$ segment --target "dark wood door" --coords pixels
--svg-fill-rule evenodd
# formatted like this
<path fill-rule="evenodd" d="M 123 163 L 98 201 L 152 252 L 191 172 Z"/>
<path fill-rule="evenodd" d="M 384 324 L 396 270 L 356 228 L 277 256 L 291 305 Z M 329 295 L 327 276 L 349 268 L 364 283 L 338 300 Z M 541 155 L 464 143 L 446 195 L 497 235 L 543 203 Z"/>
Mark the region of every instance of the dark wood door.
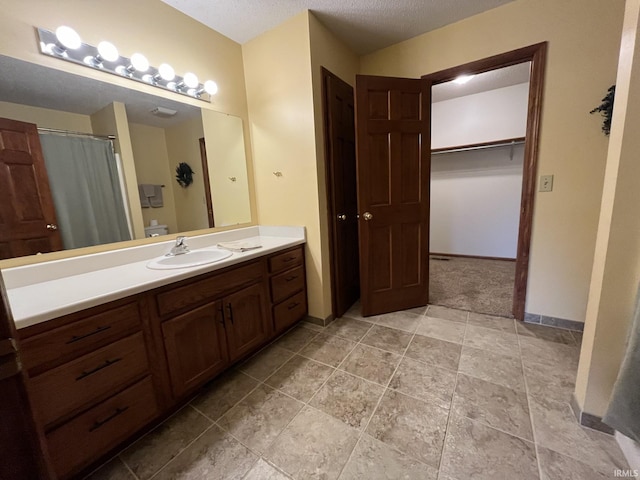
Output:
<path fill-rule="evenodd" d="M 356 91 L 357 169 L 358 186 L 361 292 L 362 314 L 368 316 L 424 305 L 428 302 L 430 134 L 430 82 L 426 80 L 363 76 L 357 76 Z"/>
<path fill-rule="evenodd" d="M 0 190 L 3 196 L 0 206 L 0 259 L 10 258 L 59 250 L 63 248 L 60 234 L 57 230 L 56 216 L 36 125 L 7 119 L 0 119 Z"/>
<path fill-rule="evenodd" d="M 43 479 L 53 478 L 53 472 L 45 444 L 44 433 L 37 428 L 26 389 L 26 376 L 22 370 L 15 344 L 16 332 L 8 306 L 3 283 L 0 277 L 0 450 L 2 458 L 0 462 L 0 478 L 8 480 Z"/>
<path fill-rule="evenodd" d="M 223 299 L 228 349 L 231 362 L 238 359 L 257 347 L 267 339 L 269 334 L 268 323 L 268 318 L 265 312 L 266 298 L 263 284 L 255 284 L 228 296 Z"/>
<path fill-rule="evenodd" d="M 323 68 L 324 87 L 326 158 L 328 206 L 331 241 L 331 252 L 333 313 L 334 317 L 341 317 L 360 296 L 360 285 L 358 251 L 357 191 L 355 141 L 355 120 L 353 88 L 345 82 Z"/>
<path fill-rule="evenodd" d="M 225 338 L 225 330 L 222 312 L 222 303 L 218 301 L 204 305 L 189 312 L 164 322 L 162 328 L 173 393 L 176 397 L 180 397 L 185 393 L 201 385 L 223 370 L 229 364 Z"/>

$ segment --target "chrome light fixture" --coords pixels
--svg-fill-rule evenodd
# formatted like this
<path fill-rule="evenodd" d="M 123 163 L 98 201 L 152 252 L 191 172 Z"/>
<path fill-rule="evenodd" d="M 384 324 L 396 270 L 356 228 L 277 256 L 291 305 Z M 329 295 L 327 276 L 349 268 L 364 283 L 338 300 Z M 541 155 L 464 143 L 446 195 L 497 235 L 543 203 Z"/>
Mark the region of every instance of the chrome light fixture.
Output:
<path fill-rule="evenodd" d="M 42 54 L 50 56 L 140 82 L 194 98 L 209 101 L 218 91 L 217 84 L 210 79 L 201 85 L 196 74 L 189 72 L 182 77 L 176 75 L 175 70 L 167 63 L 161 64 L 158 68 L 152 67 L 146 57 L 140 53 L 134 53 L 130 58 L 122 57 L 115 45 L 107 41 L 101 41 L 96 47 L 82 42 L 79 34 L 69 26 L 60 26 L 53 32 L 41 28 L 37 28 L 40 44 L 40 50 Z M 210 99 L 203 99 L 201 95 L 206 92 Z"/>

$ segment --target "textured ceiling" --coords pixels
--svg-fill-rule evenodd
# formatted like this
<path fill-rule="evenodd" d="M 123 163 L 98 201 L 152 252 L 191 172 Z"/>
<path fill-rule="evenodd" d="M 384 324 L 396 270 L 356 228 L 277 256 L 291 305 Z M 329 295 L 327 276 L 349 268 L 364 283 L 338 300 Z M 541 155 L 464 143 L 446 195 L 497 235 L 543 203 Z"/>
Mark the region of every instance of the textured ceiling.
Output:
<path fill-rule="evenodd" d="M 469 95 L 528 82 L 530 71 L 530 62 L 526 62 L 517 65 L 489 71 L 475 76 L 468 82 L 462 85 L 458 85 L 452 81 L 432 86 L 432 102 L 438 102 Z"/>
<path fill-rule="evenodd" d="M 118 86 L 4 56 L 0 56 L 0 70 L 1 74 L 0 89 L 0 101 L 15 103 L 88 115 L 92 114 L 114 101 L 123 102 L 126 106 L 129 122 L 165 128 L 181 123 L 186 120 L 200 115 L 200 109 L 193 106 Z M 178 111 L 176 115 L 170 118 L 162 118 L 150 114 L 150 110 L 158 106 L 169 108 Z"/>
<path fill-rule="evenodd" d="M 304 10 L 311 10 L 321 22 L 356 53 L 366 54 L 507 3 L 514 0 L 161 0 L 182 12 L 237 42 L 242 44 L 271 29 Z"/>

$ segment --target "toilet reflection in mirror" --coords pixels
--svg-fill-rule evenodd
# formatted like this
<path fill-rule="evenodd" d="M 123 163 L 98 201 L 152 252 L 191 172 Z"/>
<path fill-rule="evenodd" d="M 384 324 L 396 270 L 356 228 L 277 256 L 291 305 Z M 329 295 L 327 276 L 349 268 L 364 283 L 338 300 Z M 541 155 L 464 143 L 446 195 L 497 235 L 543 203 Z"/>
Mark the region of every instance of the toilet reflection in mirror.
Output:
<path fill-rule="evenodd" d="M 58 231 L 65 248 L 75 248 L 172 233 L 179 233 L 251 222 L 245 146 L 242 119 L 194 105 L 125 88 L 0 55 L 0 117 L 37 125 L 46 166 L 45 181 L 49 181 Z M 185 189 L 176 182 L 176 165 L 185 162 L 193 169 L 193 183 Z M 35 245 L 31 250 L 0 248 L 0 259 L 46 251 L 42 244 Z M 140 185 L 161 187 L 159 197 L 149 203 L 141 202 Z M 160 106 L 161 113 L 175 111 L 174 116 L 156 116 L 150 112 Z M 8 200 L 6 191 L 1 193 L 3 202 Z M 152 229 L 152 219 L 158 223 Z"/>

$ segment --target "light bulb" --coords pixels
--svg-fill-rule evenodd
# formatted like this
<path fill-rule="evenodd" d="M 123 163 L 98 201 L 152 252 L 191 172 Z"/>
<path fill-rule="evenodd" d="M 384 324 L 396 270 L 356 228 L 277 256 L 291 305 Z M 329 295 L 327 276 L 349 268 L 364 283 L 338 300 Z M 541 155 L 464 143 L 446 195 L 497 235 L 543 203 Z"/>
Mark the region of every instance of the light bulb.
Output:
<path fill-rule="evenodd" d="M 142 54 L 138 53 L 134 53 L 131 57 L 131 64 L 137 71 L 142 72 L 146 72 L 149 68 L 149 62 L 146 57 Z"/>
<path fill-rule="evenodd" d="M 185 85 L 190 88 L 197 88 L 199 84 L 198 77 L 194 74 L 190 72 L 184 75 L 183 80 Z"/>
<path fill-rule="evenodd" d="M 109 62 L 113 62 L 117 61 L 119 57 L 119 53 L 116 47 L 111 43 L 107 41 L 103 41 L 98 44 L 97 50 L 101 58 Z"/>
<path fill-rule="evenodd" d="M 218 88 L 217 83 L 211 80 L 209 80 L 204 83 L 204 90 L 210 95 L 214 95 L 218 92 Z"/>
<path fill-rule="evenodd" d="M 71 49 L 77 49 L 81 46 L 82 42 L 80 37 L 76 31 L 70 27 L 66 26 L 61 26 L 56 29 L 55 35 L 56 34 L 57 41 L 66 48 Z"/>
<path fill-rule="evenodd" d="M 461 85 L 465 84 L 471 80 L 475 75 L 461 75 L 459 76 L 452 81 L 455 83 Z"/>
<path fill-rule="evenodd" d="M 169 65 L 165 63 L 164 63 L 159 66 L 158 71 L 159 74 L 164 80 L 169 81 L 173 80 L 175 77 L 175 72 L 173 68 Z"/>

